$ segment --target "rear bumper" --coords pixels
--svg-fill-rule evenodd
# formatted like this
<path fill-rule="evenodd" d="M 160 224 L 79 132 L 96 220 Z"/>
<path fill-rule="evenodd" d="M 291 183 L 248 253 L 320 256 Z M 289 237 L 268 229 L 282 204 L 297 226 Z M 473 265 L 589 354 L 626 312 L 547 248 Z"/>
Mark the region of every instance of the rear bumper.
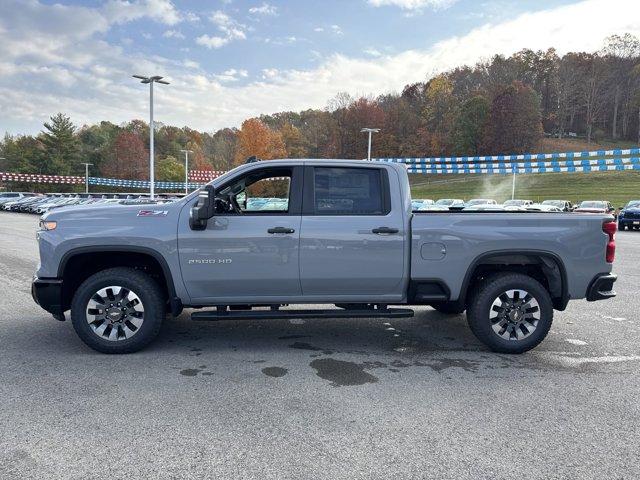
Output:
<path fill-rule="evenodd" d="M 45 310 L 55 315 L 63 314 L 63 280 L 55 278 L 41 279 L 37 277 L 33 277 L 31 288 L 31 293 L 35 302 Z"/>
<path fill-rule="evenodd" d="M 616 293 L 613 289 L 613 285 L 617 279 L 617 275 L 609 273 L 610 274 L 600 274 L 593 279 L 587 291 L 586 297 L 587 301 L 594 301 L 608 299 L 616 296 Z"/>

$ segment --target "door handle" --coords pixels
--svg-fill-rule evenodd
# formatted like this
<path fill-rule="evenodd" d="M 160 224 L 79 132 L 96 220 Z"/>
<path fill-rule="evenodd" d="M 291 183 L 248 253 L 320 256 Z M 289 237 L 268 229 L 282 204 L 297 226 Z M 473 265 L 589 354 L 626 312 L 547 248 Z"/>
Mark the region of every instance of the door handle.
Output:
<path fill-rule="evenodd" d="M 274 228 L 270 228 L 266 231 L 270 234 L 291 234 L 295 232 L 295 230 L 291 228 L 283 227 L 272 227 Z"/>
<path fill-rule="evenodd" d="M 377 234 L 391 234 L 398 233 L 400 229 L 395 228 L 385 227 L 380 227 L 372 229 L 372 233 Z"/>

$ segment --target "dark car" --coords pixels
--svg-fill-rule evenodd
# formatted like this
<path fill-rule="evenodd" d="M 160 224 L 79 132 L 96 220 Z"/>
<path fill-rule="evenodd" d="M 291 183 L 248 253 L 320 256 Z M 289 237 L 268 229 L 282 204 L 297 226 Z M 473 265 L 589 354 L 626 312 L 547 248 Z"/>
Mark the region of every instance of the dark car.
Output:
<path fill-rule="evenodd" d="M 627 203 L 620 211 L 618 215 L 618 230 L 631 229 L 640 229 L 640 200 L 632 200 Z"/>

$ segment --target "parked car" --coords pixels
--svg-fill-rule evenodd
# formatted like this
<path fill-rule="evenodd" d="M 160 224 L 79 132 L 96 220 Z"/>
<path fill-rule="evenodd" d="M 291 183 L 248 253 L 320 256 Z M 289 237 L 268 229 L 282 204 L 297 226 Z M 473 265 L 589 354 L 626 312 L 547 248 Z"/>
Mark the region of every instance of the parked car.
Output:
<path fill-rule="evenodd" d="M 533 204 L 534 203 L 532 200 L 512 199 L 504 202 L 503 205 L 505 207 L 526 207 Z"/>
<path fill-rule="evenodd" d="M 524 208 L 528 211 L 549 212 L 561 212 L 563 211 L 560 207 L 556 205 L 546 204 L 535 203 L 527 206 Z"/>
<path fill-rule="evenodd" d="M 565 200 L 544 200 L 541 205 L 549 205 L 558 207 L 562 211 L 566 212 L 570 212 L 574 210 L 574 206 L 571 201 Z"/>
<path fill-rule="evenodd" d="M 497 202 L 493 199 L 475 198 L 477 199 L 472 199 L 467 202 L 466 201 L 466 206 L 483 205 L 497 205 Z"/>
<path fill-rule="evenodd" d="M 420 210 L 423 206 L 432 205 L 435 203 L 432 199 L 412 199 L 411 206 L 412 204 L 412 210 Z"/>
<path fill-rule="evenodd" d="M 460 199 L 440 199 L 435 202 L 436 205 L 446 207 L 450 209 L 453 207 L 458 207 L 463 208 L 465 203 L 464 200 Z"/>
<path fill-rule="evenodd" d="M 441 205 L 431 204 L 424 204 L 416 211 L 420 212 L 431 211 L 449 211 L 449 208 L 445 206 Z"/>
<path fill-rule="evenodd" d="M 618 226 L 619 230 L 632 229 L 640 229 L 640 200 L 632 200 L 627 203 L 626 206 L 622 207 L 618 215 Z"/>
<path fill-rule="evenodd" d="M 191 314 L 196 320 L 296 318 L 406 317 L 414 315 L 410 308 L 388 308 L 388 305 L 430 305 L 446 315 L 467 312 L 467 321 L 476 337 L 496 352 L 520 353 L 537 346 L 552 327 L 553 309 L 563 310 L 570 299 L 602 300 L 613 296 L 616 223 L 610 215 L 562 216 L 530 212 L 412 212 L 408 174 L 401 164 L 341 160 L 275 160 L 242 165 L 185 198 L 159 206 L 87 206 L 56 209 L 44 215 L 37 235 L 41 259 L 31 288 L 35 301 L 61 321 L 69 309 L 74 329 L 85 343 L 100 352 L 121 353 L 137 351 L 152 342 L 168 312 L 177 316 L 184 307 L 202 309 Z M 287 210 L 245 212 L 239 207 L 253 183 L 288 177 Z M 295 308 L 282 310 L 280 306 L 311 303 L 339 307 L 318 309 Z"/>
<path fill-rule="evenodd" d="M 615 209 L 610 202 L 606 201 L 582 201 L 579 205 L 574 211 L 580 213 L 594 213 L 615 214 Z"/>
<path fill-rule="evenodd" d="M 37 195 L 31 192 L 0 192 L 0 205 L 6 202 L 15 201 L 27 197 L 32 197 Z"/>

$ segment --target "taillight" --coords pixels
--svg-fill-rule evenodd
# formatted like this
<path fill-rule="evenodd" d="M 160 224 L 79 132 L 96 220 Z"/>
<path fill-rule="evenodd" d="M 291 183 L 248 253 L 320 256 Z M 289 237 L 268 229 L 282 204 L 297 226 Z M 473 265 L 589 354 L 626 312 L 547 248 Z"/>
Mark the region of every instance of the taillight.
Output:
<path fill-rule="evenodd" d="M 602 229 L 609 237 L 606 248 L 606 263 L 613 263 L 615 256 L 615 241 L 614 237 L 617 230 L 617 225 L 615 221 L 608 221 L 603 223 Z"/>

